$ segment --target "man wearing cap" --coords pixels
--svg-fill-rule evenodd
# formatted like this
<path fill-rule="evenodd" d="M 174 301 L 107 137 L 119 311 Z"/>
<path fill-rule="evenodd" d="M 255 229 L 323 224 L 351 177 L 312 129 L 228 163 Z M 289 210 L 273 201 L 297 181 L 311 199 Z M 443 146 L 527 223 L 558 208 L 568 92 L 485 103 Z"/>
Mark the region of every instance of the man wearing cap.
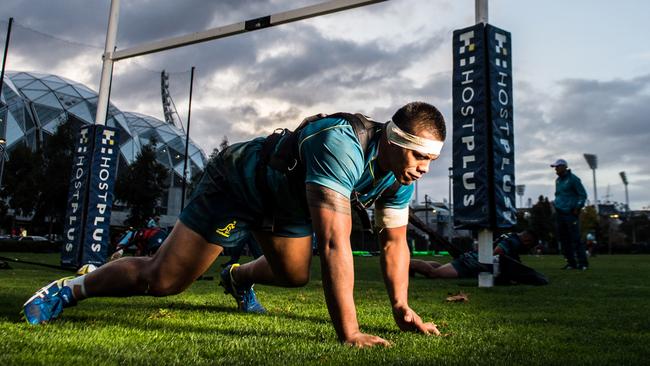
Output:
<path fill-rule="evenodd" d="M 554 204 L 556 211 L 558 234 L 558 238 L 562 245 L 563 251 L 567 262 L 563 269 L 576 269 L 587 270 L 588 264 L 584 245 L 580 239 L 579 217 L 580 211 L 584 205 L 587 197 L 587 194 L 579 178 L 572 173 L 565 159 L 559 159 L 550 166 L 554 167 L 557 175 Z"/>
<path fill-rule="evenodd" d="M 246 264 L 228 266 L 221 274 L 222 285 L 236 300 L 241 311 L 258 313 L 267 312 L 254 295 L 253 283 L 289 287 L 304 286 L 309 280 L 312 251 L 312 231 L 316 233 L 320 254 L 323 288 L 330 316 L 339 341 L 359 347 L 390 344 L 382 338 L 361 332 L 357 319 L 353 296 L 354 278 L 353 260 L 350 242 L 352 206 L 364 208 L 375 204 L 375 224 L 379 230 L 383 276 L 396 325 L 403 331 L 440 334 L 433 323 L 425 323 L 408 305 L 408 284 L 409 252 L 406 240 L 409 201 L 413 191 L 413 182 L 428 172 L 430 163 L 438 158 L 446 135 L 445 123 L 442 115 L 434 106 L 420 102 L 413 102 L 401 107 L 387 124 L 376 123 L 359 114 L 339 113 L 308 118 L 293 132 L 287 130 L 228 147 L 209 163 L 200 182 L 164 245 L 153 257 L 124 258 L 111 262 L 85 276 L 55 281 L 38 292 L 24 304 L 24 315 L 31 324 L 44 323 L 58 316 L 62 308 L 72 306 L 86 297 L 147 295 L 162 296 L 180 293 L 207 270 L 224 248 L 235 246 L 240 238 L 252 231 L 263 250 L 264 256 Z"/>

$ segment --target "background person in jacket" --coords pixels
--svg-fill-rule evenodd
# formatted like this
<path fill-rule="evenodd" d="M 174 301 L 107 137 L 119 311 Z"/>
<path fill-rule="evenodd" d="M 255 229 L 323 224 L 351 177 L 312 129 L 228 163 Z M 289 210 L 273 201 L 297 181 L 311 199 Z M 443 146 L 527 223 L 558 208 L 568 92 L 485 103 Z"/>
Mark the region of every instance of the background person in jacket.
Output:
<path fill-rule="evenodd" d="M 568 165 L 565 159 L 559 159 L 550 166 L 554 168 L 557 174 L 554 205 L 556 210 L 558 238 L 562 245 L 563 250 L 567 263 L 563 269 L 577 269 L 586 270 L 588 266 L 584 243 L 580 240 L 579 214 L 586 201 L 587 195 L 581 180 L 568 169 Z"/>

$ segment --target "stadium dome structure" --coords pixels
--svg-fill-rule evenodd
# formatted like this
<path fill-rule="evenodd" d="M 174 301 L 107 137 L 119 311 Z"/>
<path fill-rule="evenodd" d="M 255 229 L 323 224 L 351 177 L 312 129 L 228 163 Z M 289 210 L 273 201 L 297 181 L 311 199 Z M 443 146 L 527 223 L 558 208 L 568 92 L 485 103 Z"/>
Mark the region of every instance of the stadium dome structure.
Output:
<path fill-rule="evenodd" d="M 76 131 L 84 124 L 93 124 L 95 119 L 98 94 L 82 84 L 56 75 L 27 72 L 7 72 L 3 83 L 2 104 L 7 106 L 6 125 L 5 123 L 6 149 L 9 152 L 21 142 L 31 147 L 35 147 L 42 143 L 47 143 L 48 138 L 54 134 L 61 123 L 70 122 Z M 156 140 L 157 161 L 170 170 L 169 193 L 161 204 L 168 214 L 175 215 L 180 211 L 180 188 L 182 184 L 185 144 L 185 133 L 177 127 L 150 116 L 122 111 L 110 103 L 105 125 L 119 129 L 119 145 L 120 149 L 119 170 L 134 162 L 143 145 Z M 188 179 L 204 169 L 207 162 L 206 154 L 190 139 L 188 150 Z"/>

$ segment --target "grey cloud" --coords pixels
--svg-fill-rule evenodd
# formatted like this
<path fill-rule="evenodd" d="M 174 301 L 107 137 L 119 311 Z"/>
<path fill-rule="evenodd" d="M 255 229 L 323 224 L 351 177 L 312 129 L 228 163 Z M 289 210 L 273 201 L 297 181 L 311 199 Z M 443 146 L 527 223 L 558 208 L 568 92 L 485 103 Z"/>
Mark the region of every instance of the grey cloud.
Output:
<path fill-rule="evenodd" d="M 560 156 L 571 159 L 570 164 L 581 178 L 590 192 L 592 188 L 589 170 L 582 158 L 582 153 L 596 153 L 599 158 L 599 193 L 602 200 L 607 184 L 620 184 L 616 172 L 623 170 L 636 179 L 650 179 L 647 161 L 650 137 L 648 126 L 650 111 L 650 76 L 644 75 L 632 79 L 607 81 L 574 79 L 558 81 L 559 93 L 554 95 L 544 93 L 529 85 L 518 85 L 515 93 L 526 94 L 515 103 L 515 139 L 517 162 L 517 183 L 531 185 L 530 194 L 553 195 L 553 174 L 548 166 L 549 162 Z M 650 202 L 650 193 L 636 193 L 636 199 L 642 202 Z"/>
<path fill-rule="evenodd" d="M 335 103 L 337 98 L 353 96 L 369 99 L 387 94 L 395 97 L 396 102 L 380 110 L 364 111 L 379 119 L 389 118 L 395 110 L 405 102 L 412 100 L 430 100 L 428 87 L 418 88 L 410 86 L 411 83 L 397 75 L 400 70 L 409 66 L 411 61 L 402 59 L 407 54 L 417 59 L 419 55 L 435 51 L 434 45 L 440 44 L 438 36 L 431 37 L 422 42 L 411 44 L 392 50 L 385 50 L 378 43 L 356 44 L 348 41 L 334 40 L 326 40 L 313 28 L 306 26 L 300 28 L 301 36 L 291 40 L 298 43 L 304 52 L 288 54 L 258 63 L 252 61 L 256 57 L 233 58 L 232 64 L 220 66 L 231 67 L 246 75 L 244 80 L 234 92 L 254 99 L 256 95 L 281 99 L 295 106 L 308 107 L 325 99 Z M 291 37 L 294 29 L 281 29 L 270 35 L 257 35 L 247 38 L 244 43 L 234 43 L 230 51 L 235 53 L 247 50 L 262 49 L 277 37 Z M 268 125 L 298 120 L 305 116 L 300 116 L 297 107 L 289 116 L 275 114 L 267 117 L 256 116 L 255 129 L 248 137 L 254 136 L 257 131 Z M 240 106 L 219 113 L 242 117 Z M 437 80 L 431 85 L 443 85 L 443 75 L 437 75 Z M 436 86 L 436 95 L 443 96 Z"/>
<path fill-rule="evenodd" d="M 322 101 L 323 96 L 338 95 L 345 89 L 355 89 L 358 97 L 372 98 L 375 94 L 385 94 L 387 86 L 405 96 L 400 102 L 422 95 L 422 91 L 409 88 L 408 83 L 397 76 L 399 72 L 424 53 L 434 52 L 441 42 L 438 35 L 422 41 L 409 43 L 396 50 L 385 50 L 376 41 L 361 45 L 348 41 L 326 39 L 312 27 L 303 25 L 299 27 L 282 27 L 264 32 L 254 33 L 171 51 L 138 59 L 136 63 L 143 66 L 124 70 L 117 63 L 113 95 L 115 100 L 152 97 L 157 93 L 157 74 L 143 71 L 160 69 L 183 70 L 195 64 L 199 75 L 208 77 L 215 72 L 232 67 L 245 74 L 247 81 L 238 86 L 238 91 L 249 95 L 262 94 L 306 106 Z M 133 44 L 150 37 L 146 33 L 152 31 L 157 38 L 184 32 L 188 24 L 201 29 L 223 14 L 265 13 L 287 7 L 296 8 L 293 4 L 263 1 L 249 2 L 244 6 L 240 2 L 232 1 L 205 6 L 183 3 L 136 2 L 122 5 L 120 39 Z M 35 18 L 46 18 L 45 22 L 40 24 L 44 30 L 51 26 L 54 34 L 60 29 L 46 20 L 68 18 L 71 9 L 83 9 L 89 13 L 80 20 L 102 17 L 108 10 L 100 7 L 86 8 L 74 2 L 62 2 L 58 8 L 42 7 L 37 2 Z M 80 52 L 58 43 L 54 46 L 33 47 L 16 51 L 33 56 L 34 60 L 51 60 L 35 63 L 34 67 L 46 70 L 53 63 L 65 63 L 68 55 Z M 285 38 L 300 43 L 305 52 L 272 59 L 256 64 L 257 51 L 274 41 Z M 178 14 L 177 18 L 190 19 L 184 22 L 166 19 L 164 14 Z M 98 27 L 93 31 L 103 36 L 105 27 Z M 50 16 L 46 17 L 37 10 L 47 9 Z M 89 70 L 98 69 L 98 65 L 86 65 Z M 304 90 L 319 90 L 314 93 L 305 93 Z M 60 36 L 72 34 L 61 31 Z M 68 24 L 65 29 L 75 29 Z M 101 52 L 92 48 L 89 52 Z M 44 39 L 42 44 L 52 40 Z M 28 45 L 34 42 L 20 42 Z M 308 5 L 307 1 L 298 5 Z M 235 9 L 244 8 L 238 13 Z"/>
<path fill-rule="evenodd" d="M 119 43 L 122 47 L 140 43 L 147 42 L 204 30 L 209 27 L 220 14 L 232 14 L 237 8 L 238 1 L 217 1 L 188 0 L 184 1 L 163 2 L 159 1 L 146 1 L 126 2 L 121 8 L 119 34 Z"/>
<path fill-rule="evenodd" d="M 47 34 L 36 32 L 19 24 L 14 24 L 12 31 L 7 62 L 7 68 L 10 70 L 28 71 L 16 60 L 23 58 L 29 63 L 33 71 L 46 72 L 51 69 L 59 67 L 70 61 L 70 57 L 85 54 L 89 56 L 96 55 L 99 64 L 101 54 L 101 50 L 83 45 L 69 42 L 62 42 L 51 38 Z M 5 27 L 2 27 L 2 40 L 3 48 L 6 35 Z"/>
<path fill-rule="evenodd" d="M 194 64 L 197 68 L 192 126 L 192 137 L 204 147 L 217 146 L 225 134 L 231 142 L 246 140 L 266 132 L 271 125 L 291 126 L 303 117 L 302 112 L 321 104 L 352 106 L 380 120 L 388 119 L 399 106 L 411 100 L 423 100 L 437 105 L 447 119 L 448 132 L 451 136 L 451 75 L 443 70 L 415 84 L 400 74 L 417 60 L 440 51 L 450 35 L 443 30 L 427 38 L 398 40 L 391 48 L 378 41 L 360 43 L 327 37 L 306 21 L 139 58 L 135 67 L 116 66 L 111 100 L 122 110 L 151 105 L 150 116 L 160 112 L 159 78 L 157 70 L 185 71 Z M 527 196 L 535 198 L 540 194 L 552 196 L 554 175 L 547 164 L 558 156 L 571 157 L 572 163 L 585 182 L 591 179 L 580 157 L 583 152 L 598 153 L 603 170 L 627 170 L 631 180 L 630 197 L 650 204 L 650 195 L 643 190 L 650 178 L 647 166 L 650 106 L 650 74 L 630 79 L 608 80 L 567 79 L 558 81 L 554 91 L 541 90 L 523 81 L 515 84 L 515 138 L 517 165 L 517 183 L 527 184 Z M 71 0 L 53 2 L 5 0 L 0 9 L 0 20 L 13 15 L 19 23 L 68 40 L 94 45 L 95 49 L 63 42 L 16 27 L 7 68 L 14 70 L 22 68 L 13 61 L 19 55 L 34 70 L 46 73 L 64 66 L 76 55 L 85 54 L 98 58 L 96 63 L 75 65 L 98 81 L 100 68 L 99 57 L 104 40 L 109 3 Z M 120 47 L 186 33 L 315 3 L 320 1 L 203 1 L 181 2 L 143 1 L 123 2 L 118 40 Z M 451 144 L 447 145 L 440 160 L 434 163 L 430 175 L 420 186 L 422 193 L 429 189 L 434 198 L 446 196 L 446 176 L 451 154 Z M 253 101 L 261 97 L 282 100 L 289 106 L 270 114 L 257 109 Z M 211 77 L 226 70 L 239 74 L 243 81 L 236 86 L 215 85 Z M 260 53 L 276 46 L 296 43 L 295 50 L 258 62 Z M 174 96 L 177 102 L 186 100 L 186 73 L 173 80 L 174 85 L 182 85 Z M 242 96 L 231 107 L 219 102 L 219 96 Z M 371 6 L 364 11 L 385 16 L 386 8 Z M 379 99 L 388 101 L 383 105 L 364 105 L 361 101 Z M 248 132 L 233 127 L 242 122 L 251 124 Z M 604 191 L 607 182 L 602 178 L 598 191 Z"/>
<path fill-rule="evenodd" d="M 26 2 L 19 0 L 3 0 L 0 16 L 3 20 L 13 16 L 16 23 L 53 35 L 79 42 L 103 47 L 107 25 L 110 2 L 87 1 L 81 0 L 52 1 L 44 0 Z"/>
<path fill-rule="evenodd" d="M 292 8 L 298 5 L 304 5 L 305 1 L 282 2 L 263 0 L 249 0 L 245 1 L 233 0 L 206 1 L 202 0 L 170 1 L 146 1 L 121 2 L 118 32 L 118 45 L 124 46 L 204 30 L 210 27 L 225 25 L 246 19 Z M 12 15 L 18 23 L 46 32 L 66 38 L 103 47 L 110 8 L 110 1 L 67 0 L 63 1 L 33 0 L 27 2 L 19 0 L 4 0 L 0 14 L 4 20 Z"/>
<path fill-rule="evenodd" d="M 449 102 L 451 101 L 452 89 L 451 90 L 452 85 L 451 81 L 452 75 L 451 71 L 447 71 L 434 74 L 423 86 L 419 91 L 426 93 L 433 98 L 440 100 L 445 100 Z"/>
<path fill-rule="evenodd" d="M 573 146 L 585 148 L 595 147 L 617 160 L 622 156 L 645 153 L 649 151 L 647 143 L 650 139 L 650 131 L 647 127 L 650 113 L 650 93 L 643 92 L 650 89 L 650 78 L 645 76 L 625 81 L 600 82 L 568 81 L 564 82 L 564 88 L 549 116 L 553 122 L 549 127 L 558 139 L 574 138 Z"/>
<path fill-rule="evenodd" d="M 399 77 L 398 73 L 409 66 L 422 55 L 437 50 L 434 46 L 440 43 L 437 35 L 422 42 L 408 43 L 394 50 L 386 50 L 376 42 L 358 44 L 350 41 L 325 39 L 323 34 L 308 26 L 299 27 L 297 35 L 290 30 L 274 36 L 290 37 L 291 41 L 300 44 L 301 51 L 269 59 L 253 65 L 245 70 L 252 82 L 252 91 L 290 99 L 304 105 L 309 105 L 321 101 L 323 96 L 338 95 L 343 90 L 359 91 L 368 93 L 368 95 L 388 93 L 386 89 L 390 84 L 392 94 L 401 89 L 408 89 L 406 80 Z"/>

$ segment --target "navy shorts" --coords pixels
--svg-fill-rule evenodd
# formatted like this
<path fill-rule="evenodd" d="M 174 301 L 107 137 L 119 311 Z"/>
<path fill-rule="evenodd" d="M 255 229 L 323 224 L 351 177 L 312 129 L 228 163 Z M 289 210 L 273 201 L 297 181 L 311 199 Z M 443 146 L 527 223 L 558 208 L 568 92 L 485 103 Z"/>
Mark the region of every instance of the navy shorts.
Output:
<path fill-rule="evenodd" d="M 485 271 L 490 272 L 491 270 L 486 266 L 481 264 L 478 259 L 478 254 L 472 251 L 464 253 L 452 261 L 451 263 L 454 268 L 458 273 L 458 278 L 472 278 L 478 276 L 479 272 Z"/>
<path fill-rule="evenodd" d="M 179 220 L 188 227 L 203 237 L 206 241 L 226 247 L 236 247 L 240 241 L 246 239 L 254 231 L 265 231 L 277 236 L 286 237 L 300 237 L 311 236 L 312 232 L 311 222 L 308 218 L 288 220 L 275 219 L 272 225 L 262 225 L 264 214 L 239 199 L 229 190 L 229 182 L 214 166 L 215 162 L 211 162 L 206 168 L 188 203 L 179 216 Z"/>

